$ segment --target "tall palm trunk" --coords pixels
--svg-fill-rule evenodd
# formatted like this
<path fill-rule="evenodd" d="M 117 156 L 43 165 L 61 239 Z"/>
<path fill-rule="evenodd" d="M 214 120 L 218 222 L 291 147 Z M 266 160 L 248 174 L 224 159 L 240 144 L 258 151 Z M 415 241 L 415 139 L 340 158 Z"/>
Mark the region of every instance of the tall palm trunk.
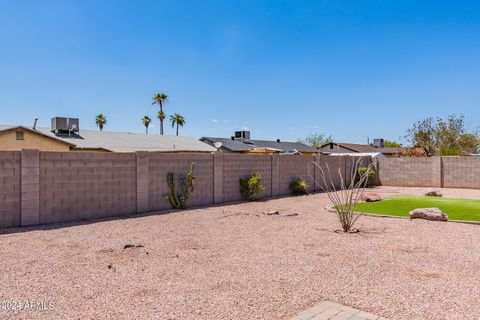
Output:
<path fill-rule="evenodd" d="M 146 134 L 148 134 L 148 127 L 146 125 Z"/>
<path fill-rule="evenodd" d="M 160 119 L 160 135 L 163 135 L 164 134 L 163 125 L 163 119 Z M 160 103 L 160 111 L 162 115 L 163 113 L 163 105 L 164 104 Z"/>
<path fill-rule="evenodd" d="M 179 124 L 177 121 L 176 126 L 176 136 L 180 135 L 179 134 Z"/>

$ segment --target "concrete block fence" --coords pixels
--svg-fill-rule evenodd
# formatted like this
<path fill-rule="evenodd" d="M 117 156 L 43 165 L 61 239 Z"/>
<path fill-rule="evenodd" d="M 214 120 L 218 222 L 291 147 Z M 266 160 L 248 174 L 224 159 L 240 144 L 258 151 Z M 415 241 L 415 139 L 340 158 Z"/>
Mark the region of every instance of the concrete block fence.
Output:
<path fill-rule="evenodd" d="M 292 179 L 298 177 L 306 179 L 309 183 L 311 192 L 321 190 L 320 185 L 313 183 L 319 176 L 319 170 L 312 161 L 328 164 L 333 173 L 332 177 L 338 186 L 340 182 L 337 171 L 344 175 L 350 169 L 352 157 L 253 155 L 229 154 L 186 154 L 141 152 L 133 153 L 57 152 L 41 152 L 37 150 L 23 150 L 19 152 L 0 151 L 0 227 L 14 227 L 83 220 L 169 209 L 170 205 L 164 198 L 169 192 L 166 177 L 169 171 L 184 175 L 191 163 L 195 162 L 195 192 L 189 200 L 189 206 L 195 206 L 215 204 L 242 199 L 239 187 L 239 180 L 257 172 L 261 173 L 265 190 L 262 196 L 266 198 L 289 194 L 288 185 Z"/>
<path fill-rule="evenodd" d="M 257 172 L 261 173 L 265 190 L 262 196 L 266 198 L 287 195 L 289 182 L 297 176 L 308 181 L 311 192 L 321 191 L 320 169 L 314 165 L 314 161 L 327 168 L 327 162 L 335 185 L 340 186 L 340 174 L 349 184 L 351 171 L 357 158 L 315 155 L 310 156 L 247 155 L 223 153 L 207 154 L 186 154 L 141 152 L 133 153 L 57 152 L 41 152 L 37 150 L 24 150 L 20 152 L 0 151 L 0 228 L 46 224 L 58 222 L 75 221 L 169 209 L 171 205 L 164 199 L 169 192 L 166 177 L 169 171 L 184 175 L 191 163 L 195 161 L 195 191 L 189 202 L 190 206 L 210 205 L 242 199 L 239 188 L 239 180 Z M 385 158 L 376 160 L 377 184 L 390 186 L 423 187 L 480 188 L 480 157 L 432 157 L 428 158 Z M 363 165 L 367 165 L 372 159 L 362 158 Z"/>
<path fill-rule="evenodd" d="M 480 157 L 474 156 L 457 157 L 455 156 L 444 157 L 436 156 L 427 158 L 384 158 L 378 160 L 377 176 L 378 184 L 390 186 L 419 187 L 456 188 L 463 188 L 480 189 Z"/>

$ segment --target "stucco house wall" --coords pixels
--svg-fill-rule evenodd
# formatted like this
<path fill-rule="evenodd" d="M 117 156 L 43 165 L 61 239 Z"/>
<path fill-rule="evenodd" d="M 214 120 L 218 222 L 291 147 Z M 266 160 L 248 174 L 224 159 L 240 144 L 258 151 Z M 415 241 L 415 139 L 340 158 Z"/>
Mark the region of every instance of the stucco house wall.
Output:
<path fill-rule="evenodd" d="M 70 150 L 70 145 L 42 135 L 34 133 L 30 131 L 19 128 L 15 130 L 0 132 L 0 150 L 5 151 L 19 151 L 23 149 L 37 149 L 41 151 L 48 151 L 65 152 Z M 23 140 L 17 140 L 17 132 L 23 133 Z"/>

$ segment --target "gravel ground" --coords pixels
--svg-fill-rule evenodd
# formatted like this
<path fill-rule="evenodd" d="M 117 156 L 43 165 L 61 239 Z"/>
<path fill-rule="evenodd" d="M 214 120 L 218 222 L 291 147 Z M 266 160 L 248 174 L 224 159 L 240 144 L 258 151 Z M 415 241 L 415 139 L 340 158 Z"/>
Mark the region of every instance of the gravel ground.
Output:
<path fill-rule="evenodd" d="M 255 203 L 242 203 L 174 212 L 169 214 L 141 216 L 83 224 L 52 225 L 41 228 L 5 229 L 0 236 L 1 257 L 0 266 L 0 301 L 51 301 L 54 309 L 39 311 L 0 311 L 0 319 L 281 319 L 287 319 L 323 300 L 329 300 L 393 319 L 480 319 L 480 226 L 474 225 L 374 217 L 362 217 L 358 224 L 361 230 L 359 234 L 340 234 L 333 231 L 339 228 L 333 213 L 324 210 L 328 200 L 324 193 L 309 196 L 285 198 Z M 375 190 L 385 195 L 397 193 L 423 193 L 426 188 L 392 188 L 382 187 Z M 480 197 L 479 191 L 442 189 L 446 196 Z M 282 214 L 298 213 L 298 216 L 264 216 L 262 210 L 278 209 Z M 124 249 L 128 243 L 136 246 Z"/>

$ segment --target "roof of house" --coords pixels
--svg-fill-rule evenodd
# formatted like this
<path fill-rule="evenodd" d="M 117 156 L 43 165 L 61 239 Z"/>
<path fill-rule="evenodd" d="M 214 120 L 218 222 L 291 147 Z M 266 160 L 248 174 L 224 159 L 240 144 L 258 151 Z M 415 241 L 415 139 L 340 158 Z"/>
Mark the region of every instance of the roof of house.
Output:
<path fill-rule="evenodd" d="M 69 145 L 70 146 L 75 146 L 74 144 L 64 140 L 60 139 L 54 135 L 53 136 L 27 127 L 21 126 L 10 126 L 0 125 L 0 133 L 11 131 L 15 131 L 16 130 L 21 129 L 36 133 L 49 139 L 52 139 L 57 141 L 58 142 Z"/>
<path fill-rule="evenodd" d="M 233 140 L 229 138 L 204 137 L 203 136 L 200 140 L 204 141 L 205 140 L 206 140 L 212 143 L 218 142 L 222 142 L 222 147 L 228 149 L 232 151 L 247 151 L 252 150 L 256 147 L 255 146 L 248 144 L 246 144 L 242 142 L 237 140 Z"/>
<path fill-rule="evenodd" d="M 384 158 L 385 156 L 384 154 L 377 152 L 373 152 L 369 153 L 331 153 L 328 155 L 333 156 L 344 156 L 361 157 L 365 157 L 380 158 Z"/>
<path fill-rule="evenodd" d="M 333 142 L 334 145 L 338 145 L 343 148 L 348 149 L 354 152 L 359 153 L 371 153 L 394 154 L 401 154 L 406 152 L 408 148 L 404 147 L 395 148 L 389 147 L 377 147 L 370 145 L 359 144 L 349 143 Z M 323 144 L 320 148 L 330 145 L 330 143 Z"/>
<path fill-rule="evenodd" d="M 184 136 L 156 135 L 150 135 L 126 132 L 117 132 L 86 130 L 82 130 L 77 134 L 56 134 L 52 132 L 50 128 L 45 128 L 39 127 L 35 130 L 20 126 L 4 126 L 0 125 L 0 131 L 11 130 L 21 128 L 67 143 L 74 146 L 78 149 L 102 149 L 107 151 L 116 152 L 156 151 L 167 152 L 216 152 L 215 148 L 192 137 Z"/>
<path fill-rule="evenodd" d="M 279 149 L 280 150 L 290 152 L 296 151 L 303 152 L 316 152 L 319 151 L 309 146 L 299 142 L 292 142 L 261 140 L 244 140 L 243 142 L 238 140 L 233 140 L 230 138 L 204 137 L 200 140 L 206 140 L 212 143 L 217 142 L 221 142 L 223 147 L 232 151 L 247 151 L 259 148 Z"/>

